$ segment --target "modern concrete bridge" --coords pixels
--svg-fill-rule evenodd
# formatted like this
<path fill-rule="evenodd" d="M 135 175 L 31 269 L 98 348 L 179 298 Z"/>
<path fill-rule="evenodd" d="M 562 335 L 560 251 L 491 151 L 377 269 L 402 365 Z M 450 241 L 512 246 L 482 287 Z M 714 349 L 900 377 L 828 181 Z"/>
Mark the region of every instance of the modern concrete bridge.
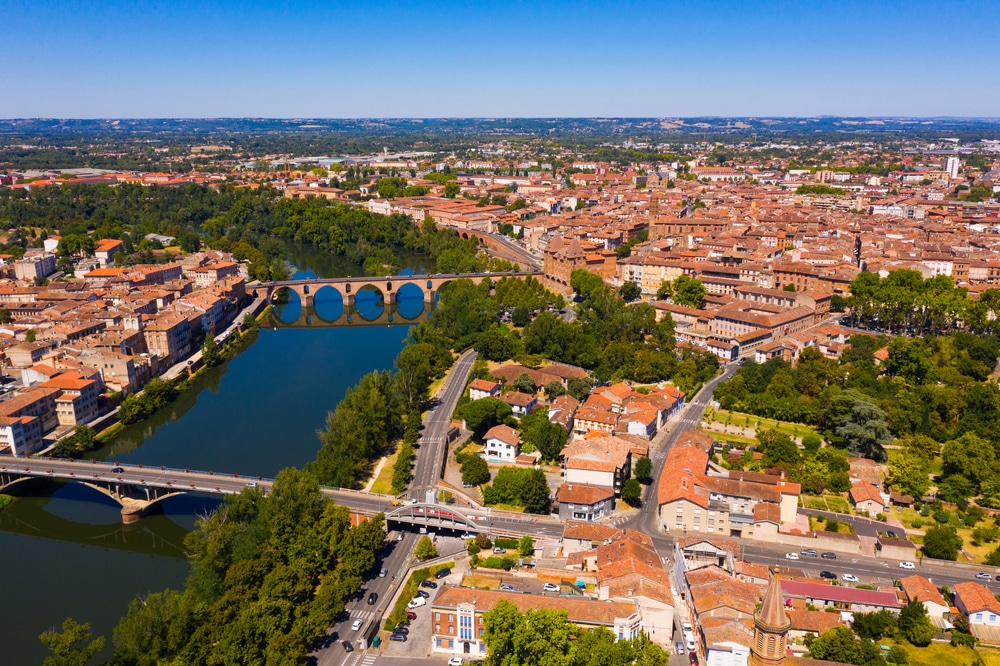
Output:
<path fill-rule="evenodd" d="M 344 307 L 353 307 L 358 290 L 370 288 L 379 292 L 387 304 L 395 304 L 399 289 L 416 287 L 422 293 L 425 302 L 434 302 L 438 291 L 444 285 L 457 279 L 468 279 L 477 284 L 488 278 L 494 280 L 506 277 L 517 277 L 540 276 L 538 271 L 520 271 L 522 272 L 415 275 L 404 275 L 380 277 L 316 278 L 309 279 L 266 282 L 253 282 L 247 285 L 247 290 L 259 298 L 264 298 L 270 302 L 281 289 L 287 289 L 296 293 L 299 297 L 301 305 L 305 308 L 313 306 L 316 293 L 323 288 L 330 288 L 339 293 L 343 299 Z"/>
<path fill-rule="evenodd" d="M 238 493 L 249 487 L 269 492 L 275 480 L 261 477 L 138 465 L 127 465 L 89 460 L 34 458 L 16 458 L 1 456 L 0 461 L 0 493 L 35 478 L 59 479 L 81 483 L 109 497 L 120 504 L 123 522 L 130 523 L 137 521 L 166 498 L 192 492 L 221 495 Z M 443 529 L 477 533 L 482 532 L 515 536 L 526 534 L 541 536 L 554 536 L 561 533 L 561 524 L 558 520 L 521 514 L 402 499 L 392 496 L 338 488 L 322 487 L 323 495 L 359 514 L 368 515 L 384 513 L 388 522 L 425 527 L 429 530 Z"/>

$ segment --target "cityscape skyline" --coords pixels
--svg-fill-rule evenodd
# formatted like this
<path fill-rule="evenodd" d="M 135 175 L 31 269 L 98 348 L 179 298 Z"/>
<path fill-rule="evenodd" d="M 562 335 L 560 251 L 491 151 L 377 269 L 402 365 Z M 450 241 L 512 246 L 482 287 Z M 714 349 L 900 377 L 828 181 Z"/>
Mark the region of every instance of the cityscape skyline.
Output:
<path fill-rule="evenodd" d="M 0 38 L 8 47 L 0 57 L 1 117 L 117 118 L 312 117 L 332 118 L 585 117 L 995 117 L 1000 106 L 1000 87 L 988 83 L 998 57 L 984 49 L 971 67 L 946 56 L 950 45 L 988 43 L 988 22 L 981 5 L 916 3 L 849 4 L 837 12 L 785 3 L 719 3 L 707 8 L 689 3 L 549 3 L 495 5 L 421 2 L 329 7 L 276 7 L 260 3 L 223 3 L 207 8 L 188 3 L 147 2 L 130 5 L 40 2 L 27 7 L 8 7 Z"/>

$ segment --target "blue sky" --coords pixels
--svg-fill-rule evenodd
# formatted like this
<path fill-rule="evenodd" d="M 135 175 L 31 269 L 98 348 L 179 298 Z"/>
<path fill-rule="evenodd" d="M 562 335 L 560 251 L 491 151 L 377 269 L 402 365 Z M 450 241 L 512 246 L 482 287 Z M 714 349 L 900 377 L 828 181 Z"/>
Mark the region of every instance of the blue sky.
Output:
<path fill-rule="evenodd" d="M 347 0 L 314 2 L 173 2 L 40 0 L 27 3 L 10 0 L 0 5 L 0 117 L 361 117 L 891 115 L 1000 116 L 1000 2 L 895 1 L 839 2 L 726 1 L 596 2 L 367 2 Z"/>

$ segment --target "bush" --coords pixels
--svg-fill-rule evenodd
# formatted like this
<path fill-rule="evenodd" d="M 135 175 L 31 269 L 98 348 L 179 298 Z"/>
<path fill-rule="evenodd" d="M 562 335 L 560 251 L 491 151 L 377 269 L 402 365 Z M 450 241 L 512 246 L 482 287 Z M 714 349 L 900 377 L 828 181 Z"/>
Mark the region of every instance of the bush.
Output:
<path fill-rule="evenodd" d="M 877 513 L 876 516 L 876 520 L 882 522 L 887 522 L 887 517 L 882 513 Z"/>
<path fill-rule="evenodd" d="M 479 547 L 482 550 L 488 550 L 492 549 L 493 545 L 491 541 L 487 535 L 482 533 L 476 535 L 474 541 L 475 545 Z"/>
<path fill-rule="evenodd" d="M 960 646 L 974 648 L 978 640 L 974 636 L 967 634 L 952 632 L 951 637 L 951 645 L 956 647 Z"/>
<path fill-rule="evenodd" d="M 937 523 L 945 524 L 949 522 L 951 517 L 951 513 L 945 509 L 939 509 L 933 513 L 933 518 Z"/>
<path fill-rule="evenodd" d="M 918 517 L 913 519 L 911 524 L 912 528 L 917 529 L 921 528 L 922 527 L 924 523 L 922 519 Z"/>

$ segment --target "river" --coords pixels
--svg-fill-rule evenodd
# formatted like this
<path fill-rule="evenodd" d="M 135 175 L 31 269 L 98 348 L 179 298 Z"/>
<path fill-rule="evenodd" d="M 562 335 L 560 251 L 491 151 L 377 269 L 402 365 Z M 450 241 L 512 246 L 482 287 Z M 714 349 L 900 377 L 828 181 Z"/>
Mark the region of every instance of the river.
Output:
<path fill-rule="evenodd" d="M 301 309 L 296 299 L 276 309 L 276 317 L 237 358 L 201 375 L 192 388 L 147 421 L 126 428 L 93 457 L 118 461 L 270 476 L 289 466 L 299 467 L 315 457 L 319 444 L 316 432 L 323 427 L 326 414 L 367 371 L 389 368 L 409 331 L 407 326 L 363 326 L 364 320 L 377 318 L 380 310 L 373 293 L 359 292 L 352 324 L 344 325 L 345 316 L 331 325 L 343 309 L 339 298 L 325 290 L 316 294 L 315 312 L 308 313 L 311 326 L 302 326 Z M 30 487 L 12 508 L 0 513 L 0 538 L 6 606 L 0 632 L 4 664 L 37 666 L 48 653 L 36 636 L 68 617 L 91 623 L 93 634 L 106 636 L 107 646 L 100 658 L 111 658 L 111 631 L 133 598 L 169 587 L 181 587 L 189 569 L 183 553 L 183 538 L 200 514 L 212 509 L 218 500 L 203 496 L 181 496 L 163 501 L 163 513 L 151 515 L 131 526 L 121 526 L 119 506 L 91 489 L 78 485 L 41 482 Z M 362 269 L 307 245 L 288 247 L 296 278 L 362 275 Z M 424 307 L 420 294 L 400 294 L 394 323 L 419 320 Z M 425 258 L 413 254 L 402 259 L 419 270 Z"/>

